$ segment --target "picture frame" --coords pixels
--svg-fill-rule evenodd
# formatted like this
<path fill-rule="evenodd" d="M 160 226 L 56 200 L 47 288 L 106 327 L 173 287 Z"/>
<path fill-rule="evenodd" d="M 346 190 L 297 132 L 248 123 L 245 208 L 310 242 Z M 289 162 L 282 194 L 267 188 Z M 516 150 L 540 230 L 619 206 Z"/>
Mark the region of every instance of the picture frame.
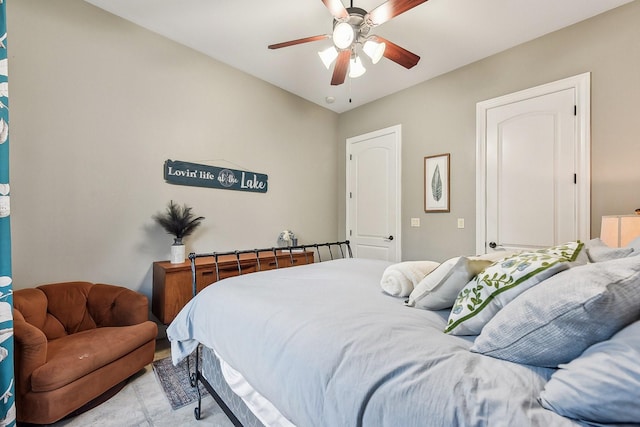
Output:
<path fill-rule="evenodd" d="M 433 212 L 450 212 L 450 153 L 442 154 L 424 157 L 424 211 L 428 213 Z"/>

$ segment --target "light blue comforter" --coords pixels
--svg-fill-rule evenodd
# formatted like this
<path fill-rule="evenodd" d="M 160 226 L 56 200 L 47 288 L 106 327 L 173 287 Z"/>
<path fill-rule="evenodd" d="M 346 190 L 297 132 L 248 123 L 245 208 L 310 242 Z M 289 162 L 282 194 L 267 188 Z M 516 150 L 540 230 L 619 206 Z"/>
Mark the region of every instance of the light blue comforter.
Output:
<path fill-rule="evenodd" d="M 205 289 L 183 309 L 169 327 L 167 332 L 172 345 L 172 356 L 175 363 L 194 350 L 198 342 L 215 349 L 222 358 L 243 375 L 254 388 L 273 403 L 289 420 L 299 427 L 382 426 L 477 426 L 504 427 L 580 425 L 541 407 L 536 399 L 553 370 L 520 365 L 469 352 L 472 339 L 443 334 L 448 312 L 432 312 L 404 306 L 403 300 L 383 294 L 379 282 L 387 262 L 358 259 L 342 259 L 292 268 L 269 271 L 226 279 Z"/>

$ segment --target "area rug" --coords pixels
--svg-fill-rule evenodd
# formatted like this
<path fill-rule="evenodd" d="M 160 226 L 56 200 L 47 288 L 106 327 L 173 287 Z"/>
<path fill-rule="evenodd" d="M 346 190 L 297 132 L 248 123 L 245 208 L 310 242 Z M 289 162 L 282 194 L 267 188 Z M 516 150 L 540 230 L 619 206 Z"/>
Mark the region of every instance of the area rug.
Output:
<path fill-rule="evenodd" d="M 183 359 L 177 366 L 173 366 L 171 356 L 152 362 L 154 372 L 164 392 L 170 403 L 173 410 L 177 409 L 196 402 L 198 398 L 196 388 L 191 386 L 189 377 L 190 375 L 187 364 L 187 359 Z M 195 371 L 195 354 L 189 355 L 189 368 L 192 373 Z M 208 391 L 201 384 L 197 384 L 201 392 L 202 396 L 208 395 Z"/>

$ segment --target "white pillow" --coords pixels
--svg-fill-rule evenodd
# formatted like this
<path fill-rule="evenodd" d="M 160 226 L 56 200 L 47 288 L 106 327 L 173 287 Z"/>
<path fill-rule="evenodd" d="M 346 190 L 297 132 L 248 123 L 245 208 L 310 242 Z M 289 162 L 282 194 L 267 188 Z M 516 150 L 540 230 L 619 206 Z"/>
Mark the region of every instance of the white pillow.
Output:
<path fill-rule="evenodd" d="M 609 424 L 638 423 L 640 419 L 640 321 L 636 321 L 615 334 L 612 338 L 595 344 L 588 348 L 577 358 L 566 364 L 560 364 L 540 395 L 540 402 L 542 406 L 563 416 L 585 422 Z"/>
<path fill-rule="evenodd" d="M 467 284 L 460 292 L 451 310 L 445 332 L 454 335 L 476 335 L 480 333 L 485 324 L 491 320 L 494 315 L 518 295 L 545 279 L 569 267 L 567 258 L 561 257 L 540 251 L 541 252 L 524 252 L 497 262 L 488 267 Z"/>
<path fill-rule="evenodd" d="M 404 297 L 408 296 L 413 290 L 416 285 L 428 274 L 441 264 L 437 262 L 431 261 L 407 261 L 399 263 L 393 264 L 386 268 L 382 276 L 380 284 L 383 290 L 387 293 L 393 296 Z"/>
<path fill-rule="evenodd" d="M 407 306 L 430 310 L 439 310 L 449 308 L 452 306 L 460 290 L 467 284 L 469 280 L 480 272 L 486 267 L 493 263 L 488 260 L 475 260 L 465 257 L 455 257 L 446 261 L 420 281 L 411 293 L 407 302 L 405 303 Z"/>

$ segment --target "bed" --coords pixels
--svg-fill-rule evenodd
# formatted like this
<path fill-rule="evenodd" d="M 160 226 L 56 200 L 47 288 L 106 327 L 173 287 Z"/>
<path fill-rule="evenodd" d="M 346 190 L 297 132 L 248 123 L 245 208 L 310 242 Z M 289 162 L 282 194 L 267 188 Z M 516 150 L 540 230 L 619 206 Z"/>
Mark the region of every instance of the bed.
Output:
<path fill-rule="evenodd" d="M 425 262 L 401 263 L 351 258 L 347 242 L 337 242 L 339 254 L 309 265 L 258 272 L 225 279 L 199 292 L 182 310 L 167 329 L 175 364 L 193 352 L 202 352 L 202 363 L 196 361 L 193 382 L 204 384 L 235 425 L 298 426 L 539 426 L 640 425 L 640 368 L 640 321 L 640 257 L 606 255 L 601 262 L 591 262 L 587 255 L 607 252 L 597 241 L 585 246 L 578 242 L 528 254 L 520 253 L 497 257 L 457 257 L 444 263 Z M 497 269 L 510 269 L 509 283 L 501 287 L 494 283 L 493 295 L 481 295 L 478 284 L 489 284 Z M 404 266 L 404 280 L 413 286 L 384 288 L 383 279 Z M 446 288 L 454 281 L 458 283 L 455 293 Z M 200 401 L 194 411 L 197 419 L 201 416 Z M 479 302 L 474 313 L 471 301 Z"/>

